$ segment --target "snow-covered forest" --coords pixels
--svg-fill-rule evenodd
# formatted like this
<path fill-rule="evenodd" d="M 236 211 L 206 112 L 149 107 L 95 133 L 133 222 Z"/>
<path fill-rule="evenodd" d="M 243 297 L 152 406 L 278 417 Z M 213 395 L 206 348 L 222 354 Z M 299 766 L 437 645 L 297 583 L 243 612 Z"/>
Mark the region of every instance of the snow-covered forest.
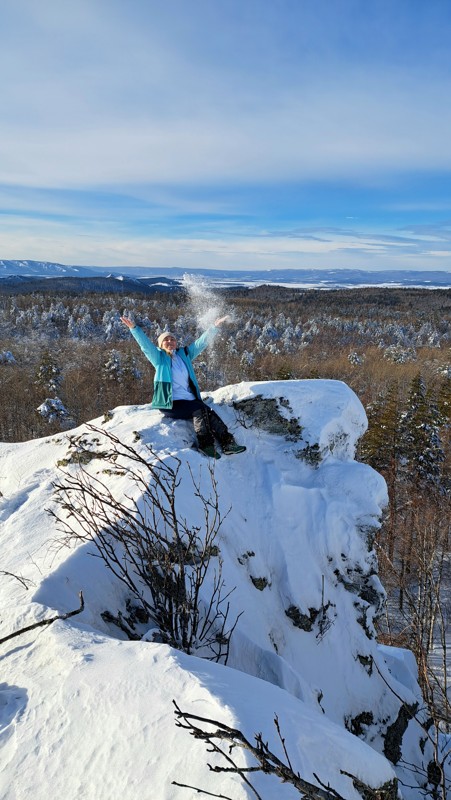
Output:
<path fill-rule="evenodd" d="M 451 370 L 451 302 L 449 290 L 375 289 L 336 290 L 331 292 L 305 291 L 272 287 L 211 293 L 202 286 L 172 294 L 158 293 L 150 297 L 120 297 L 100 294 L 77 296 L 24 295 L 0 296 L 0 368 L 1 372 L 0 407 L 0 440 L 17 442 L 56 430 L 65 416 L 65 426 L 72 426 L 105 411 L 111 403 L 148 402 L 152 371 L 119 319 L 122 313 L 133 317 L 152 339 L 169 327 L 183 344 L 189 342 L 211 321 L 210 309 L 232 313 L 234 323 L 222 334 L 213 351 L 197 365 L 201 388 L 210 390 L 235 381 L 315 377 L 337 378 L 348 382 L 367 407 L 393 380 L 399 387 L 402 398 L 407 396 L 411 381 L 420 373 L 430 390 L 437 394 L 448 392 Z M 59 397 L 64 410 L 40 414 L 35 412 L 47 399 Z"/>

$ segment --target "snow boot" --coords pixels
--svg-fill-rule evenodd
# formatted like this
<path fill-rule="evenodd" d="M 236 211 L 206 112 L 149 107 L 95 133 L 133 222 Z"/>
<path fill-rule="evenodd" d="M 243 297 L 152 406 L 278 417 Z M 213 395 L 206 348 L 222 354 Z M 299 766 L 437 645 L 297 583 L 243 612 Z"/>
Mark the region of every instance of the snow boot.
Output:
<path fill-rule="evenodd" d="M 246 447 L 238 444 L 234 441 L 227 443 L 222 447 L 223 454 L 228 455 L 241 453 L 246 451 Z"/>
<path fill-rule="evenodd" d="M 208 457 L 218 459 L 222 456 L 220 454 L 214 445 L 208 445 L 200 449 L 200 452 L 207 456 Z"/>

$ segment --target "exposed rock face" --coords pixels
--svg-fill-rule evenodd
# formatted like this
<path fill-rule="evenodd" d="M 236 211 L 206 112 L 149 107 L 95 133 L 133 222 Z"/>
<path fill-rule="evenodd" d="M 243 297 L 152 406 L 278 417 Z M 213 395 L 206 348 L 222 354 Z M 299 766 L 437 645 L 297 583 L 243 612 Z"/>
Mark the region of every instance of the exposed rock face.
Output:
<path fill-rule="evenodd" d="M 384 610 L 385 593 L 379 579 L 374 543 L 387 499 L 383 480 L 365 465 L 354 460 L 356 442 L 365 430 L 366 419 L 358 399 L 342 384 L 326 382 L 320 380 L 271 384 L 246 384 L 217 391 L 212 397 L 235 411 L 238 437 L 244 434 L 255 440 L 255 455 L 259 463 L 253 467 L 253 477 L 246 489 L 246 506 L 255 510 L 259 521 L 243 528 L 243 536 L 253 553 L 254 571 L 259 563 L 259 574 L 268 576 L 264 596 L 278 622 L 270 627 L 267 603 L 261 610 L 262 623 L 248 625 L 244 613 L 231 663 L 261 676 L 265 671 L 267 648 L 264 632 L 257 642 L 255 628 L 265 630 L 280 662 L 290 666 L 315 695 L 326 714 L 384 753 L 391 763 L 399 765 L 403 760 L 421 764 L 424 777 L 429 759 L 421 753 L 420 741 L 425 735 L 411 713 L 421 700 L 412 659 L 406 654 L 409 678 L 405 686 L 397 679 L 401 674 L 392 649 L 378 646 L 374 623 Z M 268 498 L 261 516 L 253 492 L 253 485 L 267 487 Z M 337 667 L 331 683 L 318 677 L 324 673 L 322 662 L 330 657 Z M 275 675 L 273 659 L 266 677 L 287 688 L 282 665 Z M 242 664 L 239 644 L 249 656 L 253 652 L 259 668 Z M 337 682 L 352 687 L 351 696 L 336 697 Z M 254 524 L 264 533 L 263 542 L 253 538 Z M 394 784 L 387 784 L 386 797 L 397 795 Z M 276 459 L 274 448 L 285 457 Z M 376 702 L 368 702 L 368 696 L 378 697 Z"/>

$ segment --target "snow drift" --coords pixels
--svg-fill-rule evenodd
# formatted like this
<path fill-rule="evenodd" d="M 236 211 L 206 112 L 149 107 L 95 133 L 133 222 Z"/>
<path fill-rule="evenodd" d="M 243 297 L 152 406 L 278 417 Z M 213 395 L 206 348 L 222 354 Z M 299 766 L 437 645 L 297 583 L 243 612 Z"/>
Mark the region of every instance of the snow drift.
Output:
<path fill-rule="evenodd" d="M 62 480 L 61 469 L 74 475 L 79 468 L 74 457 L 79 440 L 102 449 L 89 426 L 37 441 L 0 445 L 1 570 L 22 578 L 0 577 L 2 622 L 0 635 L 78 606 L 78 592 L 83 589 L 86 605 L 82 614 L 33 631 L 2 645 L 0 684 L 0 795 L 7 800 L 43 800 L 50 794 L 76 800 L 167 800 L 193 796 L 193 791 L 172 785 L 176 781 L 239 800 L 255 796 L 238 776 L 209 772 L 207 762 L 218 763 L 203 745 L 175 726 L 172 699 L 184 710 L 240 728 L 250 739 L 258 731 L 283 758 L 273 721 L 276 713 L 295 770 L 306 780 L 331 786 L 346 800 L 360 799 L 359 782 L 374 788 L 385 786 L 396 797 L 395 776 L 403 798 L 420 798 L 432 752 L 421 727 L 404 708 L 421 716 L 422 700 L 411 653 L 378 645 L 373 624 L 384 603 L 373 544 L 387 496 L 383 479 L 368 466 L 354 460 L 356 444 L 367 426 L 363 407 L 347 385 L 334 381 L 314 380 L 240 384 L 219 389 L 208 398 L 248 452 L 213 463 L 223 520 L 218 541 L 231 618 L 238 618 L 226 665 L 191 656 L 156 641 L 132 641 L 101 616 L 106 609 L 115 614 L 127 606 L 127 590 L 85 543 L 72 550 L 57 545 L 62 535 L 48 511 L 55 507 L 54 482 Z M 92 424 L 145 454 L 147 445 L 164 461 L 181 460 L 178 513 L 195 517 L 192 474 L 201 486 L 210 482 L 209 462 L 194 449 L 190 424 L 166 419 L 148 406 L 117 408 Z M 131 490 L 126 474 L 111 474 L 96 455 L 83 468 L 89 475 L 99 475 L 120 500 Z M 299 797 L 294 788 L 260 773 L 252 782 L 265 799 Z"/>

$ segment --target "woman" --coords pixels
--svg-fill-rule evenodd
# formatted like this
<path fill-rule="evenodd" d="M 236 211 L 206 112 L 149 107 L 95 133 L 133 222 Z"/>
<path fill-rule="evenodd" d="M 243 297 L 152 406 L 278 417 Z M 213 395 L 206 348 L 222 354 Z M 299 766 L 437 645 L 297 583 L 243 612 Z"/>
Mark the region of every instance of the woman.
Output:
<path fill-rule="evenodd" d="M 226 316 L 216 320 L 213 326 L 187 347 L 178 348 L 176 337 L 167 330 L 158 337 L 158 346 L 154 344 L 134 322 L 126 317 L 121 317 L 121 321 L 127 326 L 145 355 L 155 368 L 154 391 L 151 406 L 159 410 L 164 414 L 175 419 L 192 419 L 200 450 L 209 457 L 219 458 L 220 454 L 216 448 L 215 441 L 219 443 L 224 454 L 229 455 L 243 452 L 247 448 L 237 444 L 224 423 L 216 413 L 202 401 L 192 362 L 210 343 L 216 335 L 221 325 L 230 318 Z"/>

